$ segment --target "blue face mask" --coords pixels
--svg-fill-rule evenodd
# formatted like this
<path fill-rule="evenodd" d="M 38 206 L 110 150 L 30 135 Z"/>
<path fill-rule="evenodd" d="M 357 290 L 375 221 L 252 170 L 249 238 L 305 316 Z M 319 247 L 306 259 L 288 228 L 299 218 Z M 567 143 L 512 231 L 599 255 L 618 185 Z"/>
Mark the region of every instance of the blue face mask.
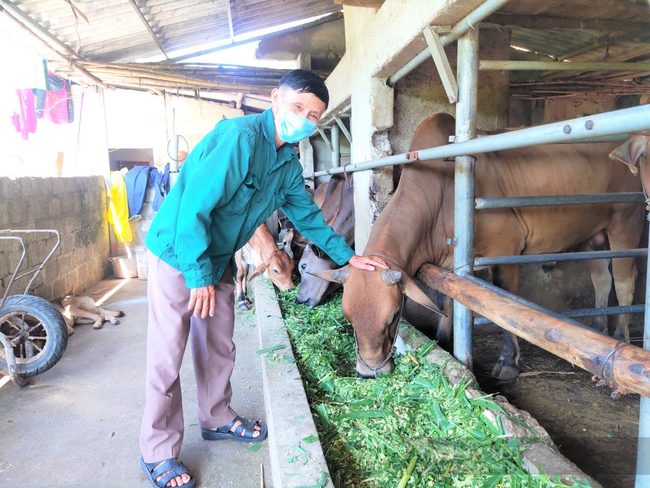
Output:
<path fill-rule="evenodd" d="M 280 139 L 288 143 L 295 143 L 308 137 L 318 128 L 316 123 L 294 113 L 284 109 L 282 117 L 277 125 L 278 135 Z"/>

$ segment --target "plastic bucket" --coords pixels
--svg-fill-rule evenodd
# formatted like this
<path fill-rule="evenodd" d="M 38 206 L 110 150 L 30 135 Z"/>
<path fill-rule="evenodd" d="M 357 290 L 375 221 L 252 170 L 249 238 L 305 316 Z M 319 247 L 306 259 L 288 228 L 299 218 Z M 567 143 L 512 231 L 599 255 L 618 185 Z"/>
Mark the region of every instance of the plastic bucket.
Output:
<path fill-rule="evenodd" d="M 137 269 L 137 261 L 135 256 L 120 256 L 116 257 L 111 257 L 110 260 L 112 264 L 113 270 L 114 275 L 118 278 L 122 278 L 123 279 L 136 277 L 138 276 Z"/>
<path fill-rule="evenodd" d="M 137 273 L 137 277 L 142 280 L 147 280 L 148 276 L 148 260 L 147 251 L 144 246 L 136 246 L 135 250 L 136 260 Z"/>

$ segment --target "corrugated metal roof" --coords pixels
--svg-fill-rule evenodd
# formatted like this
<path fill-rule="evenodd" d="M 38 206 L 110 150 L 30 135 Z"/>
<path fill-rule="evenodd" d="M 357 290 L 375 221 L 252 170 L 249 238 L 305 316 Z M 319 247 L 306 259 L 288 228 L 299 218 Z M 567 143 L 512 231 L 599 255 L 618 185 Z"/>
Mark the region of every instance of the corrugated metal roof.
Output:
<path fill-rule="evenodd" d="M 109 0 L 1 0 L 0 5 L 16 8 L 83 57 L 97 62 L 130 62 L 159 55 L 164 51 L 170 58 L 176 51 L 197 49 L 211 43 L 226 42 L 234 36 L 246 35 L 256 31 L 339 11 L 342 7 L 328 0 Z"/>

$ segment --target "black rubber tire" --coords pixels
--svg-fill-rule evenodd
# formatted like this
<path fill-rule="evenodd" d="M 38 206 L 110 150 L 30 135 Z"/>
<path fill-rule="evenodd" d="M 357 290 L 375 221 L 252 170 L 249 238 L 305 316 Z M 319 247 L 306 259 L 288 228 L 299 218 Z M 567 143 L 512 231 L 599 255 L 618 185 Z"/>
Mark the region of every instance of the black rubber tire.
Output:
<path fill-rule="evenodd" d="M 8 321 L 10 317 L 24 314 L 24 320 L 34 328 L 30 334 L 31 338 L 39 338 L 28 342 L 38 343 L 40 351 L 28 359 L 19 347 L 14 347 L 18 376 L 29 377 L 43 373 L 55 365 L 62 357 L 68 342 L 68 336 L 66 324 L 61 314 L 50 302 L 39 297 L 28 295 L 14 295 L 7 298 L 5 305 L 0 312 L 0 331 L 6 335 L 11 341 L 12 335 L 17 330 L 12 327 Z M 0 369 L 8 373 L 6 358 L 6 352 L 0 344 Z"/>

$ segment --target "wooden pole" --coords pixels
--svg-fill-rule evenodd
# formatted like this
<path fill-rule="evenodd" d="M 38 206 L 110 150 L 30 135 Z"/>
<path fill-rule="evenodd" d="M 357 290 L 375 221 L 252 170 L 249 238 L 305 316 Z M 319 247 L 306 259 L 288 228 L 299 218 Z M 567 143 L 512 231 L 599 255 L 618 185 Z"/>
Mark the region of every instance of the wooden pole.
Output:
<path fill-rule="evenodd" d="M 650 352 L 593 331 L 544 314 L 520 303 L 432 265 L 426 264 L 419 269 L 418 276 L 424 283 L 447 295 L 508 331 L 606 380 L 612 388 L 620 387 L 645 396 L 650 396 Z"/>

